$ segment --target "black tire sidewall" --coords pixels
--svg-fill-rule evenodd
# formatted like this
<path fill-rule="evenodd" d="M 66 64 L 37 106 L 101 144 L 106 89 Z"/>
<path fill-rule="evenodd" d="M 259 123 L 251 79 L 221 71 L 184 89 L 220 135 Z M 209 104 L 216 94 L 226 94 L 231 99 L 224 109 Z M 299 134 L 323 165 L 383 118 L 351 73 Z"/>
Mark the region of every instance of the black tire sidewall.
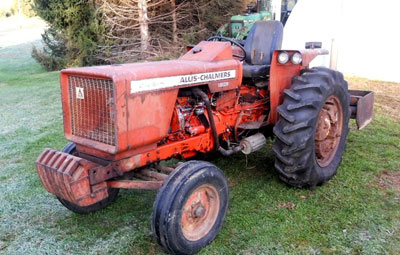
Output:
<path fill-rule="evenodd" d="M 177 217 L 178 221 L 170 222 L 172 223 L 170 227 L 173 232 L 177 233 L 176 238 L 176 244 L 183 244 L 183 247 L 191 247 L 196 252 L 213 241 L 218 233 L 220 232 L 226 214 L 228 203 L 228 194 L 223 192 L 224 190 L 224 185 L 219 178 L 212 177 L 211 171 L 207 171 L 207 170 L 197 173 L 187 182 L 183 185 L 177 194 L 177 198 L 183 195 L 183 199 L 176 199 L 173 202 L 170 210 L 173 211 L 177 210 L 178 212 Z M 189 196 L 193 191 L 199 187 L 205 184 L 209 184 L 216 188 L 220 199 L 220 209 L 216 221 L 214 225 L 207 235 L 203 238 L 197 241 L 190 241 L 185 238 L 182 231 L 181 220 L 182 214 L 182 210 Z M 200 181 L 197 181 L 198 177 Z"/>
<path fill-rule="evenodd" d="M 69 142 L 62 150 L 63 153 L 65 153 L 73 155 L 76 153 L 77 153 L 77 151 L 76 144 L 72 142 Z"/>
<path fill-rule="evenodd" d="M 66 208 L 75 213 L 85 215 L 85 214 L 89 214 L 93 212 L 101 210 L 107 207 L 116 200 L 117 197 L 119 192 L 119 189 L 115 189 L 109 188 L 108 191 L 108 197 L 92 205 L 84 207 L 79 206 L 64 199 L 57 197 L 61 204 L 65 206 Z"/>
<path fill-rule="evenodd" d="M 319 67 L 317 68 L 307 69 L 302 71 L 300 76 L 294 77 L 291 88 L 284 91 L 285 95 L 283 102 L 278 108 L 280 117 L 273 130 L 276 137 L 273 148 L 276 155 L 275 166 L 281 180 L 287 184 L 298 188 L 305 187 L 313 188 L 317 185 L 321 185 L 332 178 L 336 173 L 341 162 L 346 145 L 346 141 L 349 131 L 349 121 L 350 113 L 349 106 L 350 96 L 348 92 L 348 85 L 341 73 L 327 68 Z M 317 161 L 315 145 L 315 132 L 317 128 L 320 113 L 327 100 L 330 96 L 335 96 L 341 104 L 343 112 L 343 124 L 341 137 L 337 148 L 331 162 L 325 167 L 321 167 Z"/>
<path fill-rule="evenodd" d="M 185 166 L 179 169 L 179 173 L 172 176 L 171 180 L 164 190 L 160 191 L 162 194 L 158 198 L 159 202 L 155 203 L 153 223 L 153 230 L 160 244 L 170 252 L 177 254 L 192 254 L 197 252 L 204 247 L 212 242 L 220 231 L 227 212 L 229 201 L 229 192 L 226 178 L 220 169 L 210 163 L 198 161 L 192 161 L 191 164 L 199 164 L 206 163 L 197 169 L 191 171 L 187 171 Z M 217 190 L 220 200 L 220 207 L 216 221 L 208 234 L 199 240 L 195 241 L 187 240 L 184 236 L 181 224 L 182 210 L 187 200 L 193 191 L 205 184 L 212 185 Z M 190 167 L 188 163 L 187 167 Z M 161 211 L 159 207 L 162 207 Z"/>

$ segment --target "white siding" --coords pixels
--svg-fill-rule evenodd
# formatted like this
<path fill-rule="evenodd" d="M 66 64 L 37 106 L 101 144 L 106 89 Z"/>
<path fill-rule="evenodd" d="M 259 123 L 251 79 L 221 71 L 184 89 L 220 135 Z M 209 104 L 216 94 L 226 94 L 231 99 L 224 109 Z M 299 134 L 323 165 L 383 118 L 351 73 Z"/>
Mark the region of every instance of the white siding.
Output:
<path fill-rule="evenodd" d="M 0 10 L 7 10 L 11 8 L 13 4 L 13 0 L 0 0 Z"/>
<path fill-rule="evenodd" d="M 285 28 L 283 47 L 287 49 L 303 49 L 306 41 L 322 41 L 324 49 L 332 50 L 331 43 L 334 39 L 337 52 L 337 68 L 346 74 L 359 76 L 373 79 L 400 82 L 400 1 L 391 0 L 299 0 Z M 313 64 L 329 66 L 330 56 L 317 58 Z"/>

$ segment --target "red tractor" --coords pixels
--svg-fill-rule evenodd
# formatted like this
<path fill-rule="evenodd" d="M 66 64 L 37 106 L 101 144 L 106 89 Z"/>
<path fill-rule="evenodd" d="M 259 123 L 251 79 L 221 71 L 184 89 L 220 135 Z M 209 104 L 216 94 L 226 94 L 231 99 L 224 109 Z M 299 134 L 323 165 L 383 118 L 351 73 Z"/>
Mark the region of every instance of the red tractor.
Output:
<path fill-rule="evenodd" d="M 136 189 L 159 190 L 154 205 L 152 220 L 153 232 L 159 244 L 173 254 L 192 254 L 212 242 L 221 229 L 227 211 L 229 196 L 227 179 L 218 167 L 205 161 L 189 160 L 169 168 L 160 162 L 173 158 L 181 160 L 216 151 L 225 157 L 240 152 L 249 154 L 262 148 L 266 143 L 266 136 L 271 135 L 272 126 L 275 139 L 273 149 L 276 154 L 275 168 L 283 182 L 296 187 L 315 187 L 331 179 L 337 171 L 346 145 L 350 117 L 356 117 L 360 128 L 364 126 L 372 119 L 373 93 L 357 91 L 349 92 L 347 83 L 339 72 L 325 68 L 308 68 L 310 61 L 317 56 L 328 52 L 320 49 L 308 49 L 300 51 L 281 50 L 283 27 L 279 21 L 261 21 L 253 26 L 244 44 L 221 36 L 213 37 L 198 44 L 177 60 L 157 62 L 67 69 L 61 72 L 61 87 L 65 136 L 71 142 L 60 152 L 47 148 L 36 161 L 37 171 L 46 190 L 55 195 L 65 207 L 76 213 L 85 214 L 104 208 L 116 199 L 119 189 Z"/>

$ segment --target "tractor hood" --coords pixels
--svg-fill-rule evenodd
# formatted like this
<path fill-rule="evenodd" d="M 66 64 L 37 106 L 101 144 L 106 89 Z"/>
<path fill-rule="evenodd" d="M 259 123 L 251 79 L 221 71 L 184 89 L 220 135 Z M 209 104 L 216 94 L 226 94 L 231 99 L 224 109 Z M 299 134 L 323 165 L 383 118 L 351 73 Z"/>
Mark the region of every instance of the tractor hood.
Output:
<path fill-rule="evenodd" d="M 171 119 L 179 88 L 203 85 L 209 86 L 211 93 L 238 88 L 242 80 L 242 63 L 232 57 L 232 46 L 225 42 L 202 42 L 177 60 L 118 65 L 66 69 L 61 72 L 61 84 L 65 134 L 68 140 L 72 141 L 85 146 L 98 149 L 108 153 L 115 154 L 129 149 L 147 146 L 153 146 L 168 135 L 168 129 Z"/>
<path fill-rule="evenodd" d="M 202 42 L 177 60 L 164 61 L 102 66 L 78 68 L 71 68 L 62 71 L 62 75 L 73 75 L 86 76 L 110 79 L 116 84 L 122 82 L 129 83 L 131 92 L 136 93 L 175 88 L 201 84 L 205 84 L 209 85 L 212 92 L 216 92 L 234 88 L 241 83 L 242 77 L 242 66 L 240 62 L 232 57 L 232 48 L 229 42 Z M 225 81 L 222 85 L 220 81 Z"/>

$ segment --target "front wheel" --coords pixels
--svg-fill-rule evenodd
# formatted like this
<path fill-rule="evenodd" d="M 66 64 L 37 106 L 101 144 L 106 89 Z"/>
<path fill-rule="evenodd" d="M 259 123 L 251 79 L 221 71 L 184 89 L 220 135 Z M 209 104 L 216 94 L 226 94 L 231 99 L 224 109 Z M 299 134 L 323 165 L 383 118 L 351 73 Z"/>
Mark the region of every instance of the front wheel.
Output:
<path fill-rule="evenodd" d="M 153 207 L 152 224 L 153 232 L 159 244 L 165 248 L 168 252 L 175 254 L 193 254 L 212 242 L 220 231 L 227 211 L 229 194 L 228 189 L 228 184 L 226 178 L 220 169 L 210 163 L 202 161 L 188 161 L 178 166 L 169 176 L 158 193 Z"/>
<path fill-rule="evenodd" d="M 341 162 L 343 153 L 345 149 L 347 136 L 349 131 L 349 117 L 350 119 L 348 85 L 341 73 L 325 68 L 314 68 L 303 72 L 301 76 L 293 78 L 292 88 L 284 91 L 285 95 L 283 104 L 277 108 L 281 117 L 273 129 L 276 137 L 273 149 L 276 155 L 275 167 L 283 181 L 289 185 L 297 187 L 313 187 L 317 185 L 321 185 L 332 178 L 336 173 Z"/>

